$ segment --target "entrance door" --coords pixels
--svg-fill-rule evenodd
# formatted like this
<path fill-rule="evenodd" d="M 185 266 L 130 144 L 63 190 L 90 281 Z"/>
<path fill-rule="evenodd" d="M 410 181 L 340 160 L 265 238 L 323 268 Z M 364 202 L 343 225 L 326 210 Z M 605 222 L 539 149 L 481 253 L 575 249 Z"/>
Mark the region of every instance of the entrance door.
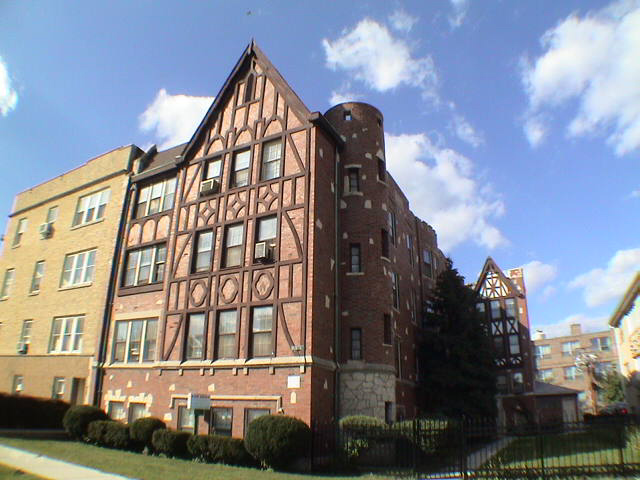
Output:
<path fill-rule="evenodd" d="M 85 384 L 85 378 L 72 378 L 72 384 L 70 401 L 72 405 L 84 404 Z"/>

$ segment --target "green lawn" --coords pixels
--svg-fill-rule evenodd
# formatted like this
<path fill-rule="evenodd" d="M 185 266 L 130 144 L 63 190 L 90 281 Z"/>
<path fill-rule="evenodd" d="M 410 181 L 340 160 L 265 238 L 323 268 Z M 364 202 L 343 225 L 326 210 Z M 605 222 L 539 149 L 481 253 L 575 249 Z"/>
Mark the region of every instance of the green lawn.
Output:
<path fill-rule="evenodd" d="M 10 467 L 0 464 L 0 480 L 42 480 L 42 477 L 37 477 L 23 472 L 14 468 Z"/>
<path fill-rule="evenodd" d="M 189 461 L 163 458 L 103 448 L 77 442 L 7 438 L 0 438 L 0 443 L 78 464 L 134 478 L 148 480 L 228 480 L 314 480 L 329 479 L 338 480 L 371 479 L 382 480 L 387 477 L 370 475 L 357 477 L 330 477 L 314 475 L 290 474 L 212 464 L 205 464 Z M 37 478 L 21 476 L 15 478 L 26 479 Z M 1 478 L 14 478 L 10 476 Z"/>

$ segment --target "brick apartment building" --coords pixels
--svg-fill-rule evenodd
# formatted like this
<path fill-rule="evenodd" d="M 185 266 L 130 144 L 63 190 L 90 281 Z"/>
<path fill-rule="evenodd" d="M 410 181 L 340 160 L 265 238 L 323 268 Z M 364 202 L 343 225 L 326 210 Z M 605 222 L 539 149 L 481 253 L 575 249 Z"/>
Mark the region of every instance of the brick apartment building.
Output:
<path fill-rule="evenodd" d="M 547 338 L 543 331 L 537 331 L 533 337 L 536 372 L 537 377 L 540 381 L 581 391 L 578 397 L 581 409 L 586 412 L 592 412 L 592 400 L 589 396 L 588 378 L 576 365 L 576 356 L 581 352 L 586 352 L 597 355 L 597 361 L 595 369 L 596 375 L 603 374 L 609 370 L 617 368 L 617 351 L 612 330 L 589 333 L 582 333 L 581 324 L 571 324 L 570 329 L 570 334 L 566 336 Z"/>
<path fill-rule="evenodd" d="M 95 400 L 115 418 L 132 420 L 147 413 L 164 419 L 173 428 L 242 436 L 247 422 L 262 414 L 279 412 L 298 417 L 310 424 L 357 413 L 390 419 L 416 415 L 416 343 L 424 302 L 444 257 L 437 247 L 435 231 L 411 213 L 407 200 L 386 170 L 383 119 L 378 109 L 363 103 L 341 103 L 324 114 L 309 111 L 253 41 L 245 50 L 189 143 L 165 152 L 147 151 L 131 180 L 110 310 L 104 327 L 107 340 L 98 359 L 100 371 Z M 190 393 L 206 398 L 203 410 L 189 410 Z"/>
<path fill-rule="evenodd" d="M 87 161 L 79 167 L 16 195 L 7 228 L 0 265 L 0 391 L 58 398 L 74 403 L 90 402 L 92 364 L 100 334 L 119 226 L 130 173 L 136 157 L 143 153 L 136 147 L 127 145 Z"/>

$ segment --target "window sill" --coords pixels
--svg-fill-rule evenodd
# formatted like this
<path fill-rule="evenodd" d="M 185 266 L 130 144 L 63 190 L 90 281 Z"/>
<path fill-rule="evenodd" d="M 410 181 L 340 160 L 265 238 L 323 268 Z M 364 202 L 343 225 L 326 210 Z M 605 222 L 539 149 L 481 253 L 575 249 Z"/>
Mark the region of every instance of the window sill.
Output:
<path fill-rule="evenodd" d="M 163 290 L 163 282 L 158 282 L 150 284 L 120 287 L 118 291 L 118 296 L 124 296 L 150 292 L 159 291 Z"/>
<path fill-rule="evenodd" d="M 56 355 L 69 356 L 80 355 L 83 353 L 80 351 L 71 351 L 67 352 L 63 351 L 48 351 L 50 352 L 46 352 L 50 355 Z"/>
<path fill-rule="evenodd" d="M 76 230 L 85 227 L 100 223 L 104 221 L 105 217 L 102 217 L 102 218 L 89 222 L 76 225 L 71 227 L 70 230 Z"/>
<path fill-rule="evenodd" d="M 171 214 L 173 207 L 169 208 L 160 212 L 158 212 L 134 218 L 131 219 L 132 224 L 145 222 L 150 219 L 152 219 L 160 217 L 164 215 Z"/>
<path fill-rule="evenodd" d="M 354 191 L 350 192 L 347 192 L 343 193 L 343 197 L 358 196 L 363 196 L 363 192 L 361 191 Z"/>
<path fill-rule="evenodd" d="M 4 296 L 6 297 L 1 297 L 0 299 L 0 303 L 2 301 L 7 301 L 9 298 L 9 296 Z"/>
<path fill-rule="evenodd" d="M 376 181 L 381 184 L 385 186 L 387 186 L 387 185 L 386 181 L 382 181 L 377 175 L 376 177 Z"/>
<path fill-rule="evenodd" d="M 13 245 L 11 245 L 11 249 L 16 249 L 20 247 L 21 246 L 20 242 L 19 244 Z"/>
<path fill-rule="evenodd" d="M 30 292 L 29 291 L 28 296 L 35 296 L 39 295 L 40 291 L 39 290 L 37 291 Z"/>
<path fill-rule="evenodd" d="M 379 257 L 384 261 L 391 263 L 391 261 L 388 257 L 384 256 Z"/>
<path fill-rule="evenodd" d="M 59 286 L 58 291 L 63 291 L 77 289 L 82 288 L 89 287 L 93 285 L 93 282 L 88 282 L 84 283 L 78 284 L 68 286 L 60 287 Z"/>
<path fill-rule="evenodd" d="M 364 272 L 346 272 L 346 275 L 349 276 L 363 276 L 364 274 Z"/>

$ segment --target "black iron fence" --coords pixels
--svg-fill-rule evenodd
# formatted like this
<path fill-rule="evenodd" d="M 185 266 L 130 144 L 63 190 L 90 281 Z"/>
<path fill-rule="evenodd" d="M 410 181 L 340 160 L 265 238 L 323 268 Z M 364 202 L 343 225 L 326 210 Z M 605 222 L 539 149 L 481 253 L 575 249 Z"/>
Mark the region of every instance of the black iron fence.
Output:
<path fill-rule="evenodd" d="M 640 474 L 640 424 L 635 416 L 620 417 L 595 417 L 589 422 L 499 427 L 494 420 L 476 419 L 418 419 L 386 425 L 352 424 L 337 428 L 333 424 L 315 425 L 313 440 L 313 463 L 316 468 L 329 470 L 354 469 L 417 478 L 501 479 L 506 478 L 576 478 L 605 475 L 615 478 Z"/>

